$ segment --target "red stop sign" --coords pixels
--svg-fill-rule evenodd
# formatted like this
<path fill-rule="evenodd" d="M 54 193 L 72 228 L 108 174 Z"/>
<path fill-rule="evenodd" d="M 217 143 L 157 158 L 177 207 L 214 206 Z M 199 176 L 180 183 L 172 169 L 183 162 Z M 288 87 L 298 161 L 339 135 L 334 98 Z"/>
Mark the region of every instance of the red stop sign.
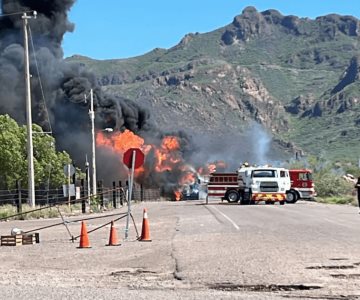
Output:
<path fill-rule="evenodd" d="M 135 156 L 134 169 L 136 169 L 142 166 L 144 162 L 144 153 L 138 148 L 130 148 L 124 153 L 123 158 L 123 162 L 130 170 L 132 167 L 133 154 L 135 153 Z"/>

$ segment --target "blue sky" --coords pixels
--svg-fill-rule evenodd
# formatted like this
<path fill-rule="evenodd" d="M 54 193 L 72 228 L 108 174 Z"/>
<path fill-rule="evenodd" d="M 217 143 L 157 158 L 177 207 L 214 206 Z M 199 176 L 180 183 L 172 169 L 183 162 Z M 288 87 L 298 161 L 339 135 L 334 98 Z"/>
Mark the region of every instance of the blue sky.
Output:
<path fill-rule="evenodd" d="M 183 0 L 179 1 L 161 0 L 103 0 L 99 1 L 87 0 L 77 0 L 70 13 L 69 18 L 71 22 L 75 23 L 75 32 L 66 34 L 63 45 L 65 57 L 77 54 L 88 56 L 97 59 L 127 58 L 143 54 L 157 47 L 164 48 L 169 48 L 177 44 L 185 34 L 192 32 L 208 32 L 224 26 L 232 22 L 233 18 L 240 13 L 246 6 L 255 6 L 259 12 L 272 8 L 279 11 L 284 15 L 292 15 L 313 18 L 331 13 L 360 17 L 360 1 L 354 0 L 255 0 L 251 1 L 235 0 Z"/>

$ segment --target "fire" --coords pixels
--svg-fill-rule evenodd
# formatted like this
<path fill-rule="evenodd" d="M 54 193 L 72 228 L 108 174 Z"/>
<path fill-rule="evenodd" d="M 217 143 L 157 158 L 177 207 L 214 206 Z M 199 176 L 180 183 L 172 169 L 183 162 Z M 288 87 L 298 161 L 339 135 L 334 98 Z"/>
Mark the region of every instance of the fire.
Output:
<path fill-rule="evenodd" d="M 157 172 L 172 171 L 175 165 L 181 161 L 181 159 L 178 152 L 177 152 L 180 148 L 180 144 L 178 138 L 173 136 L 166 136 L 162 141 L 160 147 L 155 150 L 156 161 L 157 160 L 155 168 Z"/>
<path fill-rule="evenodd" d="M 217 171 L 217 168 L 224 169 L 227 165 L 222 161 L 218 161 L 209 163 L 197 170 L 192 166 L 185 163 L 182 156 L 180 140 L 175 136 L 166 136 L 156 143 L 147 144 L 143 138 L 126 129 L 124 132 L 107 133 L 97 132 L 96 141 L 97 145 L 111 150 L 116 153 L 121 157 L 129 148 L 139 148 L 145 153 L 145 164 L 141 167 L 135 170 L 135 178 L 145 180 L 149 176 L 156 178 L 160 176 L 159 182 L 163 182 L 164 179 L 173 178 L 178 182 L 168 182 L 174 186 L 172 190 L 177 201 L 181 200 L 183 189 L 197 183 L 198 179 L 202 180 L 206 176 Z M 168 173 L 174 175 L 168 177 Z M 151 157 L 147 156 L 154 155 Z M 173 171 L 176 173 L 171 173 Z"/>
<path fill-rule="evenodd" d="M 180 144 L 177 138 L 173 136 L 168 136 L 163 139 L 161 147 L 164 149 L 167 149 L 168 151 L 175 150 L 179 150 L 180 148 Z"/>
<path fill-rule="evenodd" d="M 216 165 L 214 164 L 210 164 L 206 167 L 208 168 L 208 172 L 211 173 L 215 173 L 216 171 Z"/>
<path fill-rule="evenodd" d="M 218 168 L 219 169 L 224 169 L 228 166 L 227 165 L 224 161 L 215 161 L 217 162 L 209 163 L 204 167 L 202 167 L 198 169 L 198 173 L 201 175 L 209 175 L 216 172 Z"/>
<path fill-rule="evenodd" d="M 192 172 L 186 172 L 186 174 L 185 172 L 181 178 L 180 177 L 180 182 L 178 182 L 182 185 L 187 185 L 194 184 L 196 181 L 196 174 Z"/>
<path fill-rule="evenodd" d="M 128 130 L 123 131 L 125 132 L 118 132 L 111 134 L 105 134 L 102 132 L 98 132 L 96 138 L 96 142 L 98 146 L 109 148 L 113 151 L 122 155 L 130 148 L 140 148 L 146 156 L 153 148 L 154 151 L 155 171 L 159 173 L 167 171 L 172 171 L 177 164 L 182 161 L 179 151 L 180 147 L 180 143 L 178 138 L 174 136 L 165 136 L 162 140 L 159 146 L 145 144 L 144 139 Z M 145 172 L 144 168 L 137 169 L 135 175 L 139 175 Z"/>
<path fill-rule="evenodd" d="M 180 191 L 176 191 L 174 192 L 175 196 L 175 200 L 177 201 L 181 200 L 181 192 Z"/>
<path fill-rule="evenodd" d="M 132 132 L 128 130 L 123 131 L 125 132 L 116 132 L 110 135 L 102 132 L 97 132 L 96 139 L 96 144 L 102 146 L 106 147 L 111 148 L 116 152 L 124 153 L 130 148 L 138 148 L 142 149 L 144 145 L 144 139 L 136 135 Z"/>

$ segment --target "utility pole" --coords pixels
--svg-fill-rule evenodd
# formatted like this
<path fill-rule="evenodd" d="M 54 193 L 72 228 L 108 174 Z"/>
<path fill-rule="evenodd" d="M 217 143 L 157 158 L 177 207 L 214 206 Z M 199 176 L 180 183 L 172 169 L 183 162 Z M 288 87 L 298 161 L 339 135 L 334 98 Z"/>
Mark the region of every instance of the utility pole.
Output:
<path fill-rule="evenodd" d="M 86 178 L 87 190 L 88 204 L 90 208 L 90 197 L 91 193 L 90 182 L 90 174 L 89 163 L 87 158 L 87 154 L 86 156 L 86 160 L 85 164 L 86 170 Z"/>
<path fill-rule="evenodd" d="M 129 233 L 129 220 L 131 213 L 131 203 L 133 187 L 134 171 L 135 167 L 136 155 L 136 151 L 134 150 L 132 154 L 131 173 L 130 171 L 129 178 L 129 184 L 128 189 L 129 187 L 128 194 L 128 210 L 126 223 L 125 234 L 125 240 L 129 239 L 128 238 Z"/>
<path fill-rule="evenodd" d="M 27 15 L 25 12 L 22 16 L 23 21 L 24 39 L 24 60 L 25 82 L 26 106 L 27 128 L 27 138 L 28 172 L 28 193 L 29 203 L 31 207 L 35 207 L 35 194 L 34 171 L 33 146 L 32 131 L 32 123 L 31 100 L 30 73 L 29 53 L 28 38 L 28 19 L 36 18 L 36 11 L 34 11 L 32 17 Z"/>
<path fill-rule="evenodd" d="M 89 115 L 91 122 L 92 145 L 92 177 L 93 191 L 92 195 L 96 197 L 97 191 L 96 171 L 96 146 L 95 133 L 94 122 L 95 118 L 93 100 L 93 91 L 91 88 L 90 93 L 90 102 L 91 100 L 90 106 Z"/>

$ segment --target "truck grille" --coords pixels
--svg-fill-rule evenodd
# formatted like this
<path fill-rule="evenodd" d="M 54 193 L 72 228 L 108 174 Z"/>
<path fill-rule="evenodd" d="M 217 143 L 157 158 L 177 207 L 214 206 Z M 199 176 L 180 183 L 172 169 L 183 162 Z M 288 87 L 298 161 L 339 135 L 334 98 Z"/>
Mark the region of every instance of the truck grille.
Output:
<path fill-rule="evenodd" d="M 263 192 L 277 192 L 279 188 L 278 187 L 278 183 L 276 182 L 261 182 L 260 185 L 260 191 Z"/>

